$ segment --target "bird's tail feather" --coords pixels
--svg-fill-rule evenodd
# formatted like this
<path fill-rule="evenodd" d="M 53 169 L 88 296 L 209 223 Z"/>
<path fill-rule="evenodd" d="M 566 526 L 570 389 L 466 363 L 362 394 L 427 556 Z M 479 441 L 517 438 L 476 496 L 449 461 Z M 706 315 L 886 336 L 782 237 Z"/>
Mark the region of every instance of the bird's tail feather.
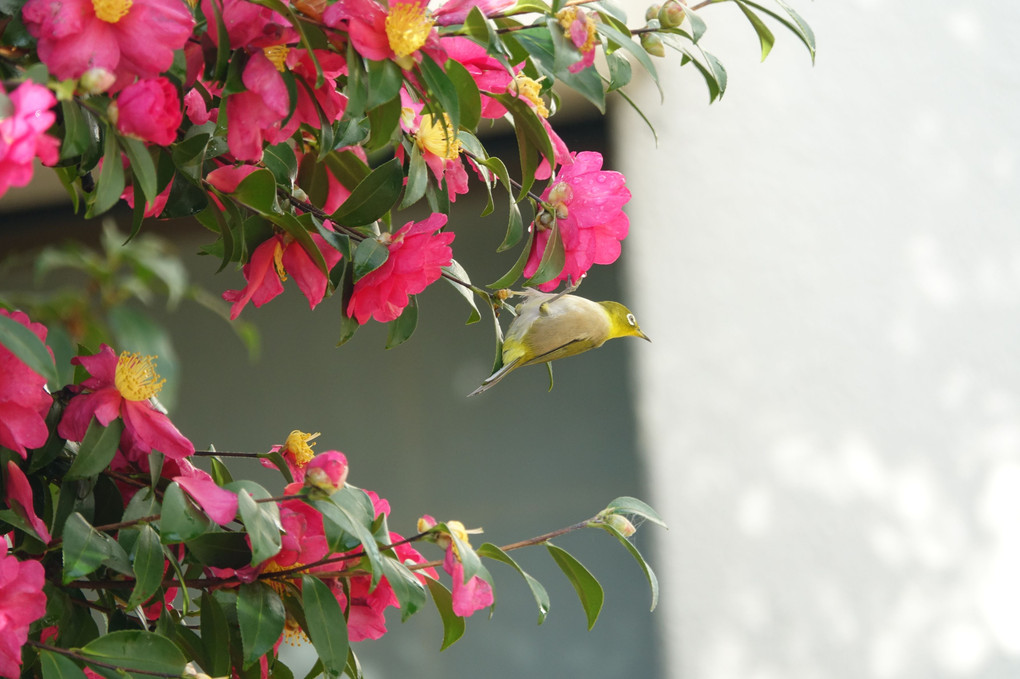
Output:
<path fill-rule="evenodd" d="M 468 397 L 472 397 L 485 391 L 499 382 L 518 365 L 520 359 L 518 358 L 504 365 L 498 370 L 483 381 L 481 385 L 469 394 Z"/>

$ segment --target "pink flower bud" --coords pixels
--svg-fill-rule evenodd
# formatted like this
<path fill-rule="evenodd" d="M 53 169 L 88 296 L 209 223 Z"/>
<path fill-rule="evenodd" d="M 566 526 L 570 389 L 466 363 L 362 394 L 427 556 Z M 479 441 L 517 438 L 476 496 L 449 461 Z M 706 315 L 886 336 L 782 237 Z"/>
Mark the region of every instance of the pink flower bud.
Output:
<path fill-rule="evenodd" d="M 678 0 L 668 0 L 662 6 L 658 14 L 658 18 L 661 25 L 666 28 L 673 28 L 681 25 L 685 18 L 685 3 Z"/>
<path fill-rule="evenodd" d="M 308 464 L 305 470 L 305 485 L 313 487 L 331 494 L 343 488 L 348 474 L 348 465 L 346 457 L 338 451 L 326 451 L 314 457 Z"/>
<path fill-rule="evenodd" d="M 660 37 L 653 33 L 642 33 L 640 39 L 640 43 L 647 53 L 653 56 L 660 57 L 665 57 L 665 49 L 662 41 Z"/>
<path fill-rule="evenodd" d="M 166 77 L 138 81 L 124 88 L 110 108 L 109 113 L 111 120 L 114 120 L 118 131 L 122 134 L 164 146 L 171 144 L 176 138 L 177 131 L 183 119 L 180 100 L 176 89 Z"/>
<path fill-rule="evenodd" d="M 102 67 L 95 67 L 87 70 L 83 73 L 79 81 L 81 88 L 85 93 L 92 94 L 99 94 L 107 91 L 113 85 L 116 80 L 116 74 Z"/>

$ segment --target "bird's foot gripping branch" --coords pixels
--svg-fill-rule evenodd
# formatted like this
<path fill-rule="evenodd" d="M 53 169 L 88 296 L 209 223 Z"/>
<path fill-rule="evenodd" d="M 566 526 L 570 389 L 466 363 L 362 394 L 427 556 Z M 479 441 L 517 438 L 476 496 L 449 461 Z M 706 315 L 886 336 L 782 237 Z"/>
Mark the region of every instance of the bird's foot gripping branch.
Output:
<path fill-rule="evenodd" d="M 445 624 L 444 646 L 460 637 L 466 615 L 492 605 L 495 596 L 486 562 L 498 561 L 523 574 L 543 618 L 549 605 L 544 589 L 508 555 L 519 547 L 542 544 L 576 588 L 591 625 L 601 609 L 601 589 L 589 571 L 550 539 L 587 526 L 610 531 L 638 559 L 656 596 L 655 576 L 629 540 L 629 516 L 661 522 L 643 502 L 623 497 L 589 520 L 518 544 L 473 546 L 463 524 L 424 517 L 409 538 L 390 531 L 386 500 L 346 483 L 347 461 L 336 450 L 312 455 L 308 436 L 297 432 L 267 454 L 206 454 L 209 472 L 194 465 L 195 448 L 155 399 L 164 383 L 141 347 L 117 341 L 127 319 L 165 344 L 169 337 L 129 301 L 192 299 L 232 319 L 244 338 L 252 335 L 238 318 L 247 307 L 268 304 L 291 277 L 313 310 L 330 297 L 340 319 L 339 346 L 370 321 L 389 324 L 388 347 L 406 342 L 416 327 L 418 295 L 442 277 L 470 306 L 469 323 L 480 320 L 479 297 L 492 310 L 498 342 L 495 371 L 479 392 L 519 367 L 580 353 L 618 336 L 645 337 L 628 308 L 553 290 L 617 259 L 631 226 L 624 209 L 631 196 L 620 173 L 604 168 L 601 154 L 569 148 L 552 126 L 563 88 L 571 88 L 601 114 L 613 96 L 626 103 L 634 64 L 657 79 L 654 59 L 671 48 L 706 81 L 710 101 L 724 94 L 727 72 L 705 48 L 708 14 L 726 4 L 748 20 L 766 56 L 777 26 L 790 30 L 815 55 L 812 30 L 784 0 L 673 0 L 651 7 L 635 25 L 613 2 L 576 0 L 229 0 L 7 0 L 0 2 L 0 196 L 29 183 L 37 160 L 57 174 L 77 214 L 89 219 L 126 203 L 129 234 L 105 226 L 98 250 L 78 244 L 48 249 L 34 257 L 37 273 L 72 269 L 87 283 L 50 297 L 5 289 L 0 304 L 0 514 L 0 676 L 79 679 L 84 675 L 288 677 L 275 652 L 282 638 L 306 633 L 320 658 L 315 670 L 330 677 L 361 675 L 350 643 L 384 634 L 386 608 L 396 607 L 406 619 L 432 598 Z M 234 269 L 227 291 L 214 297 L 188 284 L 171 246 L 145 231 L 148 221 L 192 217 L 212 234 L 201 252 Z M 454 258 L 456 232 L 465 219 L 453 208 L 468 190 L 482 192 L 485 215 L 503 209 L 508 267 L 488 272 Z M 236 474 L 247 456 L 277 466 L 287 484 L 275 493 Z M 517 141 L 513 159 L 491 155 L 478 131 L 502 119 Z M 516 285 L 528 288 L 504 340 L 495 309 L 508 306 L 497 291 Z M 429 562 L 417 550 L 423 542 L 433 542 L 443 558 Z"/>

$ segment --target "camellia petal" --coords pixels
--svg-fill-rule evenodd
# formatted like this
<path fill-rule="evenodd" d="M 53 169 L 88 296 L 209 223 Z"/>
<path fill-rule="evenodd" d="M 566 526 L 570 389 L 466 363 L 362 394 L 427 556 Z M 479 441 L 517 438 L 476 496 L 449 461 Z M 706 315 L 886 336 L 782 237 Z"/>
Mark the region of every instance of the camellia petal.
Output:
<path fill-rule="evenodd" d="M 43 542 L 48 544 L 52 538 L 44 522 L 39 518 L 34 509 L 34 501 L 32 489 L 27 478 L 22 470 L 12 461 L 7 462 L 7 486 L 6 500 L 8 505 L 31 526 L 37 535 Z"/>

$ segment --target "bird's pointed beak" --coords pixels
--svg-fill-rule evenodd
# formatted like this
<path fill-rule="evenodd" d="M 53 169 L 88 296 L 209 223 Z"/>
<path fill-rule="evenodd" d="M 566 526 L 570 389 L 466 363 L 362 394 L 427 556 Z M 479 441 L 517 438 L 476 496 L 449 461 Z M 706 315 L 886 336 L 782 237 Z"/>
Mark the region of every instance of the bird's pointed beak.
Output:
<path fill-rule="evenodd" d="M 636 335 L 643 339 L 649 342 L 653 341 L 639 329 Z"/>

